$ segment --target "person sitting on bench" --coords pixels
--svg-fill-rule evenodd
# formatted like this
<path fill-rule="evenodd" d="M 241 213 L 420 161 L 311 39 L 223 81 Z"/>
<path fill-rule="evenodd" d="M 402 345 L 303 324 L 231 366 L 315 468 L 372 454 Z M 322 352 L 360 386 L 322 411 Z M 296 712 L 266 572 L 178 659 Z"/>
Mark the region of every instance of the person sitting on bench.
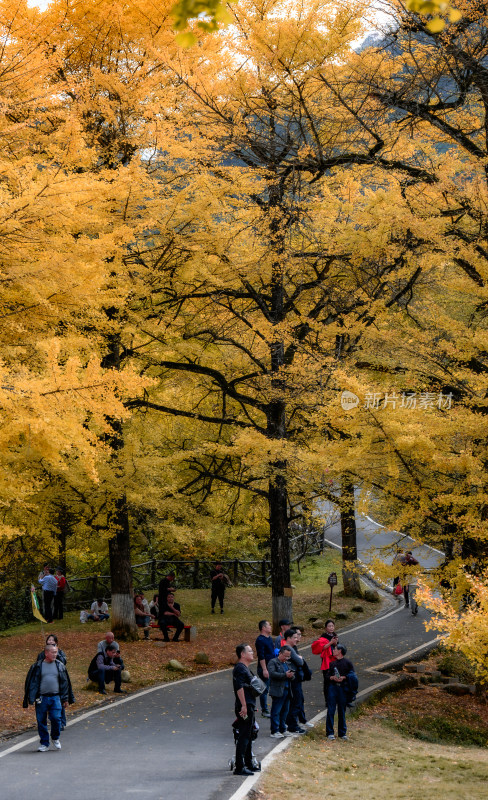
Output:
<path fill-rule="evenodd" d="M 180 605 L 174 601 L 174 593 L 168 593 L 165 603 L 160 597 L 159 617 L 158 622 L 165 641 L 170 641 L 168 634 L 168 626 L 176 628 L 173 640 L 175 642 L 179 641 L 179 637 L 185 626 L 181 619 Z"/>

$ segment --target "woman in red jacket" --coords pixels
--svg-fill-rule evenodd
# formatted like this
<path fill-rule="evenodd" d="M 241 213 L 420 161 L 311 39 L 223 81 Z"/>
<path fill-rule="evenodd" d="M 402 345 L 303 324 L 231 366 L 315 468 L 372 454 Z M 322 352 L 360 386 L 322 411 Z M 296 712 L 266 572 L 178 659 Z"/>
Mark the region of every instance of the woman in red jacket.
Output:
<path fill-rule="evenodd" d="M 323 688 L 325 705 L 327 708 L 327 700 L 329 685 L 329 666 L 336 660 L 333 654 L 333 650 L 338 641 L 338 636 L 335 631 L 335 624 L 333 620 L 327 619 L 324 633 L 316 640 L 311 644 L 312 653 L 316 655 L 320 655 L 322 660 L 321 667 L 323 678 Z"/>

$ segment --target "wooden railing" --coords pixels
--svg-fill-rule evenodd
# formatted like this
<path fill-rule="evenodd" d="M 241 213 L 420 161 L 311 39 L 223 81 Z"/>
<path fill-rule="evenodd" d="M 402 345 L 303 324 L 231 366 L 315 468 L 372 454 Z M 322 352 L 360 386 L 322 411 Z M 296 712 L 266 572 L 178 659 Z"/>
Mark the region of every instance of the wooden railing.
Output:
<path fill-rule="evenodd" d="M 148 596 L 156 592 L 161 578 L 173 571 L 176 576 L 176 583 L 179 588 L 190 588 L 197 589 L 210 587 L 210 574 L 216 560 L 207 559 L 181 560 L 152 559 L 132 566 L 133 585 L 135 589 L 143 590 Z M 267 558 L 261 559 L 221 559 L 222 566 L 234 585 L 269 587 L 271 583 L 271 561 Z M 107 602 L 110 598 L 110 575 L 91 575 L 69 577 L 70 591 L 65 598 L 65 607 L 70 608 L 86 608 L 96 597 L 103 597 Z M 327 528 L 338 520 L 331 520 L 329 524 L 318 530 L 307 530 L 290 538 L 290 560 L 297 563 L 299 569 L 303 557 L 319 554 L 328 546 L 325 540 Z"/>

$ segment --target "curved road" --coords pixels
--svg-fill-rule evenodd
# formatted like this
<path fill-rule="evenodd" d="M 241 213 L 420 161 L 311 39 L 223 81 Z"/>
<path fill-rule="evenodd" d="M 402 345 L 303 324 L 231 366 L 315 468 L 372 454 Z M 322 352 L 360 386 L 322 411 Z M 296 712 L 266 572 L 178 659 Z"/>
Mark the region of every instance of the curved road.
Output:
<path fill-rule="evenodd" d="M 220 672 L 153 687 L 83 714 L 69 722 L 62 736 L 62 750 L 37 753 L 38 735 L 24 734 L 0 747 L 1 795 L 3 800 L 20 800 L 42 793 L 62 793 L 72 800 L 86 800 L 114 794 L 118 798 L 143 798 L 149 800 L 186 800 L 197 795 L 198 800 L 229 799 L 244 781 L 230 773 L 226 764 L 234 751 L 231 723 L 233 719 L 233 696 L 230 669 Z M 374 619 L 342 631 L 341 640 L 346 643 L 359 676 L 361 694 L 389 680 L 388 676 L 373 670 L 375 666 L 429 646 L 434 636 L 426 633 L 421 621 L 425 613 L 421 610 L 416 618 L 390 598 L 390 607 Z M 308 717 L 312 718 L 323 709 L 321 676 L 315 672 L 312 682 L 304 685 Z M 261 760 L 277 743 L 269 737 L 269 721 L 259 719 L 262 730 L 253 750 Z M 309 646 L 303 651 L 313 669 L 318 669 L 318 658 L 311 655 Z"/>

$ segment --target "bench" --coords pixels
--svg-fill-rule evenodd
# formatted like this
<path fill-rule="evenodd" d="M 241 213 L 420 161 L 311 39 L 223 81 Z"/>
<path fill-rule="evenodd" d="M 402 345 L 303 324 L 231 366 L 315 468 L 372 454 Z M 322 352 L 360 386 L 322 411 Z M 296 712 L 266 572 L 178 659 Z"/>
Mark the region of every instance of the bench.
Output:
<path fill-rule="evenodd" d="M 196 640 L 197 631 L 196 627 L 191 625 L 185 625 L 183 630 L 184 636 L 184 642 L 190 642 Z M 158 622 L 154 621 L 150 625 L 151 628 L 159 628 Z M 175 626 L 171 625 L 167 625 L 167 629 L 175 629 Z"/>

